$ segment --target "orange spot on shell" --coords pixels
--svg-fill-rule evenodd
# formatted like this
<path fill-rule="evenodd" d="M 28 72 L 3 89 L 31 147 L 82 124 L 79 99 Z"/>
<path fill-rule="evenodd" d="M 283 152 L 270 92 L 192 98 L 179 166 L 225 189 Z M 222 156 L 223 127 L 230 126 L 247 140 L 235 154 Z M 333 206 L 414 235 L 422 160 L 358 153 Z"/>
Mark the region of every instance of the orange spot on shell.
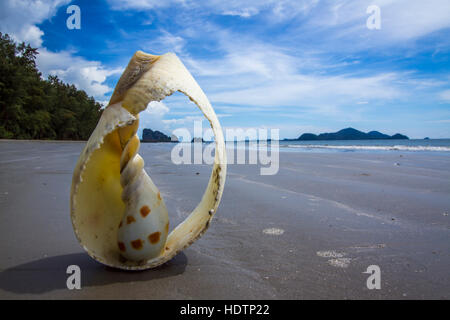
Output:
<path fill-rule="evenodd" d="M 149 239 L 150 243 L 154 244 L 158 242 L 159 242 L 160 238 L 161 232 L 158 231 L 153 233 L 148 236 L 148 241 Z"/>
<path fill-rule="evenodd" d="M 169 230 L 169 221 L 166 225 L 165 230 L 167 234 Z"/>
<path fill-rule="evenodd" d="M 159 191 L 157 195 L 158 200 L 162 200 L 160 193 Z"/>
<path fill-rule="evenodd" d="M 122 220 L 119 225 L 119 228 L 123 227 L 122 226 Z"/>
<path fill-rule="evenodd" d="M 151 211 L 151 209 L 147 206 L 146 205 L 144 206 L 140 209 L 140 212 L 142 216 L 143 217 L 145 218 Z"/>
<path fill-rule="evenodd" d="M 123 242 L 118 242 L 118 246 L 120 250 L 120 251 L 125 252 L 126 250 L 125 246 Z"/>
<path fill-rule="evenodd" d="M 140 239 L 135 240 L 131 241 L 131 245 L 134 249 L 138 250 L 142 248 L 143 244 L 143 241 Z"/>
<path fill-rule="evenodd" d="M 129 215 L 128 217 L 127 215 L 127 224 L 128 224 L 132 223 L 136 221 L 134 217 Z"/>

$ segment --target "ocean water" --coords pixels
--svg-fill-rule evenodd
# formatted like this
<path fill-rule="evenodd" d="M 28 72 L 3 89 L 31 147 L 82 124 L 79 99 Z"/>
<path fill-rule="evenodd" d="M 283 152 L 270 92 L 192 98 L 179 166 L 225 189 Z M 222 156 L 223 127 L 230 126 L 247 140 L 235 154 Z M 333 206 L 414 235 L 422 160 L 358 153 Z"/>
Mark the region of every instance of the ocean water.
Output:
<path fill-rule="evenodd" d="M 431 139 L 427 140 L 421 139 L 412 139 L 408 140 L 338 140 L 316 141 L 279 141 L 279 152 L 368 152 L 372 153 L 383 152 L 417 152 L 448 155 L 450 156 L 450 139 Z M 269 151 L 272 149 L 271 142 L 261 141 L 239 142 L 241 143 L 226 141 L 226 148 L 232 150 L 238 150 L 243 149 L 247 151 L 252 150 L 259 150 L 264 147 Z M 174 143 L 142 143 L 141 148 L 148 148 L 157 146 L 164 147 L 171 149 L 178 144 Z M 203 143 L 203 149 L 210 143 Z M 187 143 L 192 149 L 194 144 Z"/>
<path fill-rule="evenodd" d="M 419 152 L 441 152 L 450 154 L 450 139 L 412 139 L 408 140 L 346 140 L 310 141 L 279 141 L 280 151 L 312 151 L 316 152 L 320 151 L 329 152 L 354 152 L 358 151 L 375 152 L 394 152 L 398 151 Z"/>

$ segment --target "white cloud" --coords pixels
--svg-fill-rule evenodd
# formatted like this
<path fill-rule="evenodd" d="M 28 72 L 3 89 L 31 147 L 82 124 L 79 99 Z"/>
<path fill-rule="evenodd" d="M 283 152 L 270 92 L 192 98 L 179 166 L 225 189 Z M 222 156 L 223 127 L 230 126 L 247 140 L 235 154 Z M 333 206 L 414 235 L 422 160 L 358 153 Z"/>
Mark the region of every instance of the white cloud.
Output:
<path fill-rule="evenodd" d="M 400 102 L 410 101 L 411 97 L 424 97 L 428 102 L 434 93 L 447 82 L 427 78 L 412 71 L 364 70 L 365 66 L 358 63 L 358 68 L 348 68 L 348 63 L 328 60 L 329 55 L 325 55 L 326 61 L 314 52 L 290 50 L 284 46 L 278 46 L 274 43 L 262 42 L 248 36 L 244 36 L 219 29 L 215 34 L 217 42 L 217 50 L 223 54 L 207 59 L 198 59 L 188 55 L 181 58 L 197 79 L 217 110 L 235 115 L 242 113 L 257 112 L 259 116 L 268 115 L 275 112 L 278 116 L 282 107 L 298 110 L 303 119 L 324 116 L 335 121 L 358 122 L 367 121 L 367 112 L 379 106 L 396 105 Z"/>
<path fill-rule="evenodd" d="M 398 39 L 407 39 L 420 37 L 438 30 L 444 29 L 450 27 L 450 1 L 446 0 L 402 0 L 400 1 L 386 0 L 381 2 L 380 7 L 382 11 L 382 20 L 385 25 L 381 28 L 386 28 L 387 32 L 391 33 L 393 38 Z M 387 5 L 383 6 L 384 2 Z"/>
<path fill-rule="evenodd" d="M 333 39 L 340 45 L 352 46 L 354 50 L 363 47 L 374 47 L 386 45 L 399 45 L 399 41 L 407 41 L 416 39 L 436 31 L 450 28 L 450 2 L 446 0 L 364 0 L 360 1 L 338 0 L 326 0 L 321 3 L 320 9 L 309 15 L 301 29 L 310 31 L 325 35 L 329 39 Z M 367 30 L 366 21 L 369 17 L 365 10 L 371 5 L 376 5 L 380 8 L 381 18 L 381 30 Z"/>
<path fill-rule="evenodd" d="M 248 44 L 240 50 L 235 50 L 232 48 L 226 48 L 227 52 L 223 58 L 219 59 L 198 60 L 188 57 L 184 59 L 191 68 L 193 72 L 201 76 L 225 76 L 251 74 L 260 75 L 266 77 L 276 77 L 280 75 L 293 73 L 299 66 L 300 61 L 294 57 L 284 54 L 279 48 L 275 50 L 268 45 L 258 44 L 254 45 Z"/>
<path fill-rule="evenodd" d="M 182 37 L 174 35 L 166 30 L 161 30 L 162 35 L 155 39 L 149 41 L 143 45 L 143 49 L 153 52 L 156 48 L 162 53 L 170 52 L 174 52 L 178 54 L 183 54 L 184 44 L 185 46 L 185 41 Z"/>
<path fill-rule="evenodd" d="M 23 0 L 19 1 L 15 0 L 2 0 L 0 3 L 0 30 L 11 35 L 15 41 L 20 42 L 24 41 L 31 44 L 34 47 L 40 47 L 42 44 L 42 36 L 45 34 L 36 25 L 51 17 L 55 14 L 58 7 L 71 1 L 69 0 L 30 1 Z"/>
<path fill-rule="evenodd" d="M 192 123 L 195 121 L 200 121 L 204 120 L 204 117 L 200 116 L 187 116 L 182 118 L 166 119 L 161 121 L 165 124 L 172 125 L 178 125 Z"/>
<path fill-rule="evenodd" d="M 324 113 L 336 113 L 339 106 L 354 105 L 369 100 L 389 100 L 400 97 L 405 94 L 402 88 L 403 75 L 392 72 L 388 72 L 372 74 L 353 74 L 327 75 L 327 71 L 330 66 L 325 62 L 307 56 L 297 55 L 292 55 L 285 48 L 242 37 L 238 39 L 237 35 L 222 31 L 218 33 L 218 47 L 226 53 L 222 57 L 205 60 L 199 60 L 188 56 L 183 59 L 194 74 L 200 77 L 200 81 L 204 83 L 211 102 L 232 105 L 242 105 L 258 107 L 271 107 L 286 106 L 311 108 Z M 312 64 L 314 72 L 308 72 Z"/>
<path fill-rule="evenodd" d="M 439 93 L 439 97 L 442 101 L 443 100 L 447 102 L 450 102 L 450 88 L 449 90 L 445 90 Z"/>
<path fill-rule="evenodd" d="M 265 78 L 276 78 L 282 75 L 286 75 L 295 74 L 299 68 L 303 68 L 305 63 L 310 64 L 314 63 L 312 59 L 304 59 L 303 57 L 290 55 L 286 48 L 270 44 L 266 42 L 262 42 L 252 37 L 241 35 L 217 28 L 210 31 L 215 34 L 217 44 L 215 49 L 223 54 L 212 58 L 204 59 L 197 59 L 187 55 L 183 56 L 183 61 L 187 64 L 188 68 L 197 76 L 217 77 L 226 77 L 239 75 L 240 79 L 239 83 L 244 82 L 249 82 L 245 79 L 245 75 L 261 76 Z M 224 85 L 229 81 L 225 81 L 222 85 Z"/>
<path fill-rule="evenodd" d="M 55 52 L 49 51 L 45 48 L 41 48 L 37 57 L 37 64 L 44 77 L 51 75 L 56 75 L 64 81 L 74 85 L 79 89 L 86 91 L 90 95 L 101 101 L 107 99 L 106 95 L 114 89 L 105 84 L 106 79 L 112 75 L 120 74 L 124 68 L 111 69 L 107 69 L 99 61 L 89 61 L 72 53 L 67 51 Z"/>
<path fill-rule="evenodd" d="M 228 10 L 223 12 L 222 14 L 225 15 L 235 16 L 239 16 L 243 18 L 248 18 L 259 13 L 259 10 L 255 8 L 251 7 L 250 8 L 246 8 L 238 10 Z"/>
<path fill-rule="evenodd" d="M 274 6 L 271 12 L 276 16 L 278 20 L 282 20 L 291 19 L 300 15 L 304 16 L 310 14 L 311 10 L 312 10 L 319 4 L 319 0 L 283 0 L 279 1 L 273 1 Z"/>
<path fill-rule="evenodd" d="M 186 1 L 180 0 L 163 0 L 165 1 L 157 0 L 108 0 L 113 10 L 119 10 L 131 9 L 138 10 L 147 10 L 151 9 L 158 8 L 168 7 L 172 5 L 181 5 Z"/>
<path fill-rule="evenodd" d="M 195 11 L 196 15 L 203 14 L 209 14 L 211 13 L 224 15 L 239 16 L 243 18 L 248 18 L 260 14 L 263 10 L 270 15 L 272 20 L 283 18 L 291 18 L 299 14 L 305 14 L 318 4 L 320 0 L 249 0 L 245 1 L 239 0 L 230 0 L 226 1 L 220 0 L 167 0 L 163 1 L 157 0 L 108 0 L 113 10 L 151 10 L 170 7 L 181 7 L 184 9 L 191 9 Z"/>
<path fill-rule="evenodd" d="M 151 101 L 148 105 L 146 110 L 145 112 L 152 116 L 159 117 L 161 117 L 165 115 L 165 114 L 169 112 L 169 108 L 162 102 L 156 101 Z"/>
<path fill-rule="evenodd" d="M 184 0 L 168 0 L 164 1 L 152 0 L 108 0 L 114 10 L 130 9 L 135 10 L 150 10 L 167 7 L 175 7 L 179 9 L 195 11 L 196 16 L 212 14 L 232 15 L 247 18 L 263 14 L 268 24 L 289 20 L 296 21 L 300 29 L 305 31 L 307 26 L 321 32 L 330 32 L 334 38 L 348 37 L 354 41 L 355 35 L 363 40 L 368 36 L 366 25 L 366 21 L 369 16 L 365 11 L 370 4 L 380 6 L 382 26 L 381 30 L 373 31 L 369 37 L 372 41 L 379 35 L 376 42 L 414 39 L 439 30 L 450 28 L 450 0 L 357 0 L 250 0 L 246 1 L 234 0 L 225 1 L 221 0 L 206 0 L 202 1 Z"/>
<path fill-rule="evenodd" d="M 337 76 L 331 77 L 321 76 L 301 75 L 289 76 L 274 80 L 269 80 L 254 86 L 246 86 L 245 88 L 215 93 L 210 94 L 210 98 L 213 102 L 217 102 L 230 104 L 240 104 L 258 106 L 291 106 L 314 107 L 335 106 L 353 104 L 363 99 L 383 100 L 395 98 L 401 96 L 401 90 L 392 85 L 396 76 L 391 74 L 383 74 L 375 76 L 365 77 Z"/>

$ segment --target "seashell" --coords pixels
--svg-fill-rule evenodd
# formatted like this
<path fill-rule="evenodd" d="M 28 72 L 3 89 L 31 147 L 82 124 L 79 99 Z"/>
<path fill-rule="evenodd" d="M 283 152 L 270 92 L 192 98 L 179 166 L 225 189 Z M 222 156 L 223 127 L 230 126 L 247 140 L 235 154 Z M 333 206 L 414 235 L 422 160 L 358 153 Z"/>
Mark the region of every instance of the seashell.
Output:
<path fill-rule="evenodd" d="M 133 56 L 117 84 L 108 106 L 104 110 L 100 119 L 79 158 L 73 173 L 70 202 L 71 218 L 76 237 L 82 246 L 92 258 L 106 265 L 117 268 L 131 270 L 141 270 L 155 267 L 166 262 L 201 236 L 207 229 L 219 205 L 223 191 L 226 175 L 226 152 L 222 130 L 216 115 L 205 94 L 176 55 L 169 53 L 159 56 L 148 54 L 138 51 Z M 198 106 L 210 123 L 215 136 L 215 157 L 212 172 L 206 189 L 200 202 L 190 215 L 169 234 L 169 220 L 166 206 L 158 189 L 144 169 L 144 161 L 138 153 L 140 144 L 137 132 L 139 122 L 138 115 L 152 101 L 159 101 L 179 90 Z"/>

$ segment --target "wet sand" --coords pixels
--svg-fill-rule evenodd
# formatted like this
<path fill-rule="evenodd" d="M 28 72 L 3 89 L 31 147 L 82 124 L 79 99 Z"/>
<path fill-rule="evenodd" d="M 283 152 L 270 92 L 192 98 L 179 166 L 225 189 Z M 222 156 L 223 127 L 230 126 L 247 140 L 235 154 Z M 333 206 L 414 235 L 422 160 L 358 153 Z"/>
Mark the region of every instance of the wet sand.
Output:
<path fill-rule="evenodd" d="M 88 257 L 75 239 L 69 216 L 69 197 L 72 172 L 84 142 L 50 142 L 0 141 L 0 299 L 336 299 L 450 299 L 450 155 L 439 153 L 388 152 L 384 153 L 300 153 L 280 152 L 280 170 L 276 176 L 261 176 L 258 165 L 230 165 L 222 203 L 207 233 L 199 240 L 168 263 L 155 269 L 142 272 L 124 272 L 105 267 Z M 146 161 L 146 170 L 160 189 L 169 210 L 172 227 L 186 217 L 200 199 L 212 168 L 207 165 L 175 165 L 170 162 L 171 144 L 143 144 L 140 152 Z M 67 290 L 66 285 L 66 267 L 73 264 L 81 267 L 81 290 Z M 369 290 L 366 286 L 367 274 L 363 273 L 369 265 L 378 265 L 381 270 L 381 290 Z"/>

